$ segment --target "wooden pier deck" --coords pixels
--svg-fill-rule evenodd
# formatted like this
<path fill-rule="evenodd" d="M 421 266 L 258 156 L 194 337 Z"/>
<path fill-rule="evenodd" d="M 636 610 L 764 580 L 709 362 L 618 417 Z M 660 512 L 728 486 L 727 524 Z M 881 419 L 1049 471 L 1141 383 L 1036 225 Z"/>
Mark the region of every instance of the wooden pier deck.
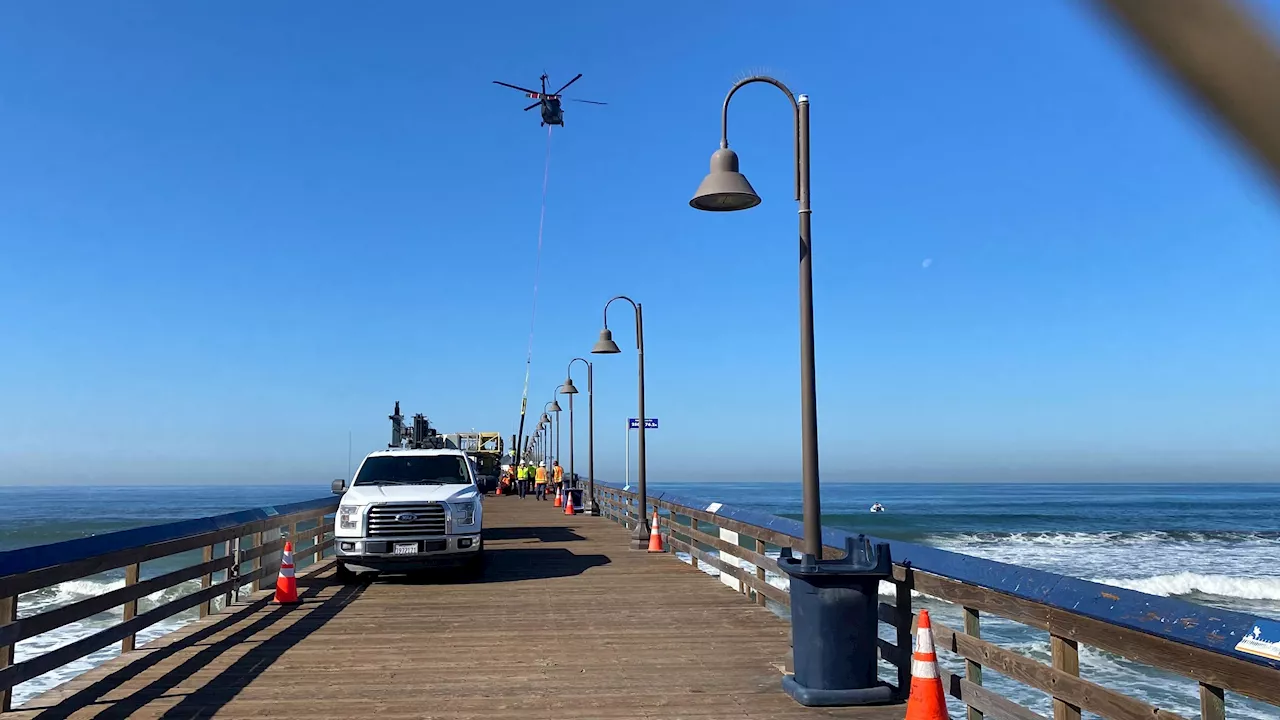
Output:
<path fill-rule="evenodd" d="M 414 582 L 390 577 L 346 586 L 334 582 L 331 561 L 298 578 L 303 605 L 287 609 L 269 605 L 265 592 L 115 659 L 15 709 L 7 718 L 163 717 L 168 718 L 473 718 L 539 720 L 658 718 L 860 718 L 866 720 L 901 720 L 905 708 L 815 709 L 798 706 L 780 690 L 781 667 L 789 652 L 789 624 L 698 570 L 669 557 L 627 550 L 628 531 L 602 517 L 566 516 L 546 501 L 490 496 L 485 503 L 488 567 L 481 581 Z"/>

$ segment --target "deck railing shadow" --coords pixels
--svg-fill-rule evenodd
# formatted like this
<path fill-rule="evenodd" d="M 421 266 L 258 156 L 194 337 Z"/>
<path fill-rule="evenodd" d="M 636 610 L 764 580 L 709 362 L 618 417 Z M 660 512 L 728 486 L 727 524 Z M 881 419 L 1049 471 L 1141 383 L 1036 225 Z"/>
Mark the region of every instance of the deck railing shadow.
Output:
<path fill-rule="evenodd" d="M 63 720 L 86 708 L 99 707 L 98 718 L 127 718 L 152 702 L 165 696 L 225 653 L 245 646 L 247 641 L 288 619 L 293 620 L 266 639 L 251 645 L 250 649 L 212 679 L 186 695 L 162 716 L 186 718 L 211 714 L 231 700 L 266 667 L 333 618 L 368 587 L 367 583 L 346 584 L 326 599 L 318 596 L 331 586 L 331 568 L 324 568 L 323 573 L 300 577 L 298 583 L 301 606 L 287 607 L 272 606 L 269 596 L 236 608 L 238 612 L 222 621 L 214 621 L 194 632 L 148 651 L 117 671 L 36 714 L 40 720 Z M 191 648 L 199 648 L 181 663 L 126 697 L 116 701 L 103 701 L 103 697 L 136 676 Z M 218 636 L 235 623 L 244 623 L 230 633 Z"/>

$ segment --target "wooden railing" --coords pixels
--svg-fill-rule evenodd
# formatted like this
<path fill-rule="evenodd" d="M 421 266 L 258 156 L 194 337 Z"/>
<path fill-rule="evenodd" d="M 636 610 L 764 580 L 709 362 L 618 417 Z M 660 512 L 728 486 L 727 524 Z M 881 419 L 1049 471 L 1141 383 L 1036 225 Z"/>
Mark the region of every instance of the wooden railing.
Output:
<path fill-rule="evenodd" d="M 909 688 L 912 635 L 917 614 L 912 607 L 912 591 L 958 606 L 963 626 L 951 628 L 931 618 L 937 646 L 964 665 L 961 673 L 940 668 L 949 693 L 967 708 L 967 720 L 1047 720 L 1044 716 L 983 685 L 983 668 L 1050 696 L 1053 720 L 1080 720 L 1083 712 L 1114 720 L 1190 720 L 1186 716 L 1080 677 L 1079 648 L 1089 646 L 1186 679 L 1189 693 L 1198 691 L 1201 720 L 1223 720 L 1227 715 L 1226 691 L 1252 698 L 1261 715 L 1280 717 L 1280 662 L 1234 649 L 1255 626 L 1280 628 L 1274 621 L 909 543 L 870 538 L 874 542 L 889 542 L 893 561 L 894 602 L 879 604 L 879 617 L 895 640 L 879 639 L 880 658 L 896 670 L 896 688 Z M 781 611 L 790 604 L 788 592 L 767 582 L 766 573 L 783 574 L 771 553 L 785 546 L 800 552 L 803 527 L 799 521 L 667 493 L 650 494 L 650 513 L 657 508 L 668 549 L 687 554 L 692 565 L 702 562 L 719 571 L 722 582 L 764 605 L 774 602 Z M 1049 633 L 1050 664 L 982 639 L 982 618 L 994 616 Z M 637 523 L 635 493 L 596 480 L 597 495 L 602 514 L 631 528 Z M 824 528 L 824 556 L 841 557 L 847 532 Z M 755 570 L 740 568 L 738 559 L 751 564 Z"/>
<path fill-rule="evenodd" d="M 128 530 L 0 553 L 0 712 L 10 711 L 13 687 L 118 642 L 123 653 L 134 649 L 138 632 L 198 605 L 200 618 L 232 605 L 246 585 L 261 590 L 271 586 L 279 569 L 280 555 L 286 539 L 292 540 L 295 566 L 304 567 L 321 559 L 332 544 L 333 519 L 339 500 L 335 497 Z M 123 568 L 125 587 L 19 619 L 21 594 Z M 19 642 L 122 606 L 122 621 L 46 653 L 14 664 L 14 650 Z M 200 550 L 200 562 L 143 580 L 142 563 L 185 554 Z M 198 578 L 201 588 L 138 614 L 138 600 Z"/>

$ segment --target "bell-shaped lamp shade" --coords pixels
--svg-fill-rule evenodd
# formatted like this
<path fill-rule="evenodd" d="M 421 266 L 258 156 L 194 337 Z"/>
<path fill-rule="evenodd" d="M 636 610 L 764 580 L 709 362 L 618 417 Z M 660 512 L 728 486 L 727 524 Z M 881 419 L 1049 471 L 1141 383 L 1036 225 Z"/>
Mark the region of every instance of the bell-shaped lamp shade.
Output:
<path fill-rule="evenodd" d="M 701 183 L 690 203 L 693 208 L 708 211 L 731 211 L 748 209 L 760 204 L 761 200 L 743 174 L 739 173 L 739 162 L 735 152 L 727 148 L 721 148 L 713 154 L 710 164 L 710 172 Z"/>
<path fill-rule="evenodd" d="M 616 354 L 622 352 L 617 344 L 613 341 L 611 331 L 605 327 L 600 333 L 599 339 L 592 349 L 592 354 Z"/>
<path fill-rule="evenodd" d="M 551 420 L 548 414 L 544 412 L 541 418 L 541 422 L 545 424 L 550 424 Z"/>
<path fill-rule="evenodd" d="M 550 405 L 549 410 L 551 412 L 560 412 L 563 410 L 556 400 L 553 400 Z"/>
<path fill-rule="evenodd" d="M 571 377 L 566 379 L 563 385 L 559 388 L 558 392 L 561 394 L 580 394 L 574 383 Z"/>

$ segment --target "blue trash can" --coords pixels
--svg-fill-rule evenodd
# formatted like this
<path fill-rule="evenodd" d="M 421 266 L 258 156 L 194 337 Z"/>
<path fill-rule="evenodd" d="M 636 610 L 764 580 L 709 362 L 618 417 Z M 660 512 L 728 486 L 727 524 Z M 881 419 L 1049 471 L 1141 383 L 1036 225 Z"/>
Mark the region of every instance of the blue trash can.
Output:
<path fill-rule="evenodd" d="M 838 560 L 817 560 L 811 555 L 795 558 L 788 547 L 782 550 L 778 565 L 790 578 L 791 617 L 794 675 L 783 677 L 783 690 L 803 706 L 846 706 L 880 704 L 895 701 L 894 689 L 877 677 L 878 585 L 893 574 L 888 543 L 872 546 L 864 535 L 846 540 L 846 557 Z"/>

